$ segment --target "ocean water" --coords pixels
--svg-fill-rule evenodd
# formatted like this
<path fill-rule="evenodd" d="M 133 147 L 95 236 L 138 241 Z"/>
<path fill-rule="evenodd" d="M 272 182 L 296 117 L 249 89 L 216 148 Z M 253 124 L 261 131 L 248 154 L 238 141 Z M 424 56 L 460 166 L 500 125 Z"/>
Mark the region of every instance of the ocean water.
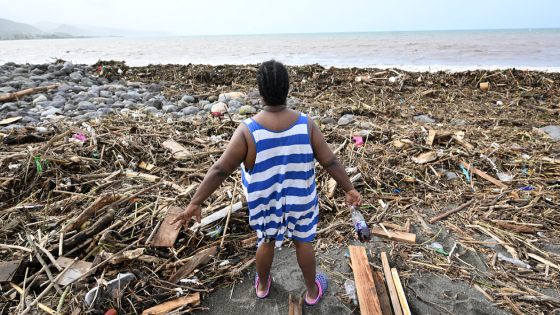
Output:
<path fill-rule="evenodd" d="M 145 38 L 89 38 L 67 39 L 0 41 L 0 65 L 6 62 L 29 63 L 44 63 L 59 58 L 77 63 L 92 64 L 99 60 L 124 60 L 130 65 L 138 66 L 150 64 L 254 64 L 273 58 L 290 65 L 319 64 L 324 66 L 395 68 L 423 71 L 512 68 L 560 72 L 560 29 L 539 29 L 533 30 L 436 31 L 314 34 L 208 36 Z"/>

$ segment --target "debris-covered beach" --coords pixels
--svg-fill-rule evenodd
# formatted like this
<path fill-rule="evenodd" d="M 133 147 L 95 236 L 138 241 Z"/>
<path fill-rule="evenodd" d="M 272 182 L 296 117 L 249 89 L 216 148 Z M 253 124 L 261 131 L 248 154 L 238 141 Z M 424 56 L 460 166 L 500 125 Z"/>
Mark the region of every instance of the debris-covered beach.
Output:
<path fill-rule="evenodd" d="M 132 68 L 121 62 L 101 61 L 93 65 L 77 65 L 57 59 L 54 63 L 35 65 L 7 63 L 0 66 L 0 309 L 1 314 L 45 312 L 52 314 L 103 314 L 112 307 L 121 314 L 209 313 L 279 314 L 288 312 L 290 295 L 297 300 L 305 288 L 289 242 L 278 254 L 272 272 L 276 282 L 270 300 L 256 301 L 253 288 L 255 236 L 249 228 L 238 171 L 205 204 L 202 223 L 184 231 L 168 224 L 187 203 L 210 166 L 219 157 L 239 122 L 262 108 L 255 80 L 256 66 L 157 65 Z M 291 86 L 288 105 L 312 116 L 365 199 L 362 211 L 374 236 L 366 245 L 369 265 L 382 287 L 386 277 L 381 259 L 385 255 L 391 267 L 396 269 L 413 314 L 552 314 L 560 308 L 560 74 L 511 69 L 490 71 L 444 72 L 408 72 L 395 69 L 327 68 L 315 65 L 289 67 Z M 348 246 L 358 244 L 343 194 L 319 166 L 317 176 L 321 210 L 316 246 L 318 267 L 331 278 L 331 290 L 318 307 L 303 309 L 310 314 L 351 314 L 360 312 L 344 288 L 346 280 L 355 280 Z"/>

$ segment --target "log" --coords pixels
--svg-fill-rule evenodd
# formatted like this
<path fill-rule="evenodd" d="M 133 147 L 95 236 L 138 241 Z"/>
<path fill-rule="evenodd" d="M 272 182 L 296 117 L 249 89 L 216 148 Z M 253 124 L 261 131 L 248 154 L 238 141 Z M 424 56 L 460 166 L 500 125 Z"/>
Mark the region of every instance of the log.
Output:
<path fill-rule="evenodd" d="M 390 299 L 388 294 L 386 285 L 381 272 L 376 271 L 373 272 L 374 282 L 378 296 L 382 313 L 384 315 L 392 315 L 393 313 Z"/>
<path fill-rule="evenodd" d="M 386 231 L 380 228 L 375 227 L 371 229 L 371 233 L 376 236 L 381 237 L 388 238 L 394 241 L 397 241 L 411 244 L 415 244 L 416 242 L 416 234 L 404 232 L 394 231 Z"/>
<path fill-rule="evenodd" d="M 118 195 L 111 194 L 107 194 L 97 198 L 97 199 L 84 210 L 80 214 L 80 215 L 67 225 L 63 230 L 66 233 L 74 230 L 78 228 L 89 219 L 94 216 L 97 211 L 122 199 L 122 196 Z"/>
<path fill-rule="evenodd" d="M 55 88 L 59 85 L 57 84 L 52 84 L 52 85 L 30 88 L 16 92 L 10 93 L 5 94 L 7 95 L 1 95 L 0 98 L 0 102 L 4 102 L 8 101 L 15 100 L 24 96 L 50 90 Z"/>
<path fill-rule="evenodd" d="M 98 233 L 102 231 L 111 224 L 114 218 L 114 212 L 109 210 L 109 212 L 96 221 L 93 225 L 86 229 L 82 231 L 63 241 L 63 248 L 69 248 L 73 247 L 86 240 L 94 236 Z M 49 249 L 52 251 L 58 249 L 58 245 L 54 245 Z"/>
<path fill-rule="evenodd" d="M 169 278 L 169 282 L 176 283 L 183 278 L 187 276 L 195 270 L 198 266 L 203 265 L 209 262 L 218 252 L 218 246 L 213 246 L 201 251 L 196 254 L 189 259 L 184 266 L 183 266 Z"/>
<path fill-rule="evenodd" d="M 436 216 L 429 220 L 429 223 L 432 224 L 436 222 L 449 216 L 450 215 L 460 211 L 464 209 L 470 205 L 474 202 L 474 199 L 472 199 L 470 200 L 456 208 L 440 214 Z"/>
<path fill-rule="evenodd" d="M 161 225 L 159 227 L 150 245 L 150 246 L 155 247 L 173 247 L 176 239 L 180 231 L 180 221 L 172 225 L 171 222 L 179 215 L 183 212 L 183 209 L 178 207 L 170 207 L 167 212 L 167 214 Z"/>
<path fill-rule="evenodd" d="M 196 293 L 176 299 L 169 301 L 163 303 L 150 308 L 145 310 L 140 314 L 144 315 L 161 315 L 166 314 L 180 307 L 187 305 L 191 305 L 195 306 L 200 304 L 200 293 L 196 291 Z"/>
<path fill-rule="evenodd" d="M 356 288 L 361 315 L 382 314 L 381 308 L 373 278 L 371 268 L 368 262 L 368 258 L 366 252 L 365 247 L 361 246 L 349 246 L 350 255 Z"/>
<path fill-rule="evenodd" d="M 510 231 L 521 233 L 532 234 L 536 233 L 539 230 L 537 226 L 521 225 L 522 224 L 511 223 L 493 220 L 492 223 L 500 227 L 501 228 L 506 229 Z"/>
<path fill-rule="evenodd" d="M 408 304 L 405 293 L 396 268 L 391 268 L 391 274 L 397 291 L 400 304 L 403 311 L 403 315 L 411 315 L 411 311 Z"/>
<path fill-rule="evenodd" d="M 471 167 L 471 165 L 470 164 L 465 162 L 466 161 L 461 161 L 460 164 L 468 170 L 472 171 L 472 173 L 476 174 L 481 177 L 485 179 L 495 185 L 501 188 L 508 188 L 508 186 L 502 182 L 495 178 L 480 170 L 475 167 Z"/>
<path fill-rule="evenodd" d="M 383 271 L 387 285 L 391 302 L 393 309 L 395 315 L 402 315 L 403 313 L 400 303 L 396 287 L 393 280 L 391 271 L 387 256 L 385 252 L 381 252 L 381 258 Z"/>

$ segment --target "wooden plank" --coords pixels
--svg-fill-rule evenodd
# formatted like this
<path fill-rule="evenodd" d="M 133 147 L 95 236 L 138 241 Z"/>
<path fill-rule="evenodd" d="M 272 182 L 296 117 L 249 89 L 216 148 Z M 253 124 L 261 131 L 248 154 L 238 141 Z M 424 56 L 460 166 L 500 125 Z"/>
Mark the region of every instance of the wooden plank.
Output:
<path fill-rule="evenodd" d="M 473 167 L 468 163 L 461 161 L 460 164 L 468 170 L 477 175 L 485 179 L 495 185 L 501 188 L 508 188 L 508 186 L 502 182 L 495 178 L 480 170 L 475 167 Z"/>
<path fill-rule="evenodd" d="M 382 273 L 378 271 L 374 271 L 373 274 L 374 282 L 378 296 L 382 313 L 384 315 L 392 315 L 393 313 L 390 300 Z"/>
<path fill-rule="evenodd" d="M 391 268 L 391 274 L 397 291 L 400 304 L 403 311 L 403 315 L 411 315 L 411 311 L 408 304 L 405 293 L 396 268 Z"/>
<path fill-rule="evenodd" d="M 169 207 L 166 216 L 161 224 L 158 229 L 150 245 L 150 246 L 155 247 L 173 247 L 173 246 L 180 231 L 180 221 L 172 225 L 171 222 L 179 215 L 183 212 L 183 209 L 178 207 Z"/>
<path fill-rule="evenodd" d="M 349 246 L 350 255 L 356 288 L 360 311 L 361 315 L 382 314 L 381 308 L 373 278 L 371 268 L 369 264 L 366 252 L 365 247 L 361 246 Z"/>
<path fill-rule="evenodd" d="M 436 136 L 437 132 L 438 131 L 434 130 L 430 129 L 428 135 L 427 139 L 426 140 L 426 145 L 431 146 L 432 146 Z"/>
<path fill-rule="evenodd" d="M 171 154 L 174 159 L 181 160 L 187 159 L 190 155 L 187 149 L 183 146 L 175 141 L 171 139 L 169 139 L 162 143 L 162 146 L 171 152 Z"/>
<path fill-rule="evenodd" d="M 12 280 L 16 274 L 22 262 L 22 260 L 11 260 L 13 261 L 0 262 L 0 283 L 4 282 L 8 282 L 12 281 Z"/>
<path fill-rule="evenodd" d="M 189 259 L 184 266 L 183 266 L 169 278 L 169 282 L 176 283 L 183 278 L 187 276 L 195 270 L 198 266 L 203 265 L 207 263 L 217 254 L 218 250 L 218 246 L 214 246 L 207 249 L 201 251 L 196 254 Z"/>
<path fill-rule="evenodd" d="M 393 309 L 395 315 L 402 315 L 403 313 L 400 303 L 396 287 L 393 280 L 391 271 L 387 256 L 385 252 L 381 252 L 381 258 L 383 271 L 387 285 L 391 302 Z"/>
<path fill-rule="evenodd" d="M 388 238 L 392 240 L 406 243 L 415 244 L 416 242 L 416 234 L 404 232 L 394 231 L 386 231 L 380 228 L 373 227 L 371 230 L 371 233 L 376 236 L 381 237 Z"/>
<path fill-rule="evenodd" d="M 200 304 L 200 293 L 196 291 L 196 293 L 176 299 L 169 301 L 163 303 L 150 308 L 145 310 L 140 314 L 144 315 L 161 315 L 166 314 L 180 307 L 187 305 L 191 305 L 195 306 Z"/>
<path fill-rule="evenodd" d="M 291 295 L 293 294 L 289 294 L 289 315 L 302 315 L 302 304 L 303 300 L 300 298 L 295 298 Z"/>
<path fill-rule="evenodd" d="M 199 223 L 195 223 L 190 229 L 191 231 L 195 231 L 199 228 L 202 228 L 206 226 L 222 219 L 227 216 L 230 206 L 228 206 L 208 216 L 207 216 L 202 219 L 200 225 Z M 243 203 L 240 201 L 231 206 L 231 212 L 232 214 L 239 210 L 243 208 Z"/>
<path fill-rule="evenodd" d="M 75 261 L 72 259 L 64 257 L 60 257 L 55 261 L 63 268 L 70 267 L 58 278 L 57 284 L 64 286 L 70 284 L 79 278 L 90 270 L 93 264 L 89 262 L 79 260 Z"/>

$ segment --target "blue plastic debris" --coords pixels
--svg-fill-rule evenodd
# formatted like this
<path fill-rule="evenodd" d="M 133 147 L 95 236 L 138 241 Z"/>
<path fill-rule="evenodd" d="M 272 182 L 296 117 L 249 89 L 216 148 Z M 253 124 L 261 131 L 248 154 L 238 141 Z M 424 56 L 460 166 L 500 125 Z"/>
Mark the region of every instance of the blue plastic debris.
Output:
<path fill-rule="evenodd" d="M 471 179 L 469 171 L 462 165 L 460 165 L 460 167 L 463 173 L 466 178 L 467 182 L 470 183 L 471 181 Z"/>

